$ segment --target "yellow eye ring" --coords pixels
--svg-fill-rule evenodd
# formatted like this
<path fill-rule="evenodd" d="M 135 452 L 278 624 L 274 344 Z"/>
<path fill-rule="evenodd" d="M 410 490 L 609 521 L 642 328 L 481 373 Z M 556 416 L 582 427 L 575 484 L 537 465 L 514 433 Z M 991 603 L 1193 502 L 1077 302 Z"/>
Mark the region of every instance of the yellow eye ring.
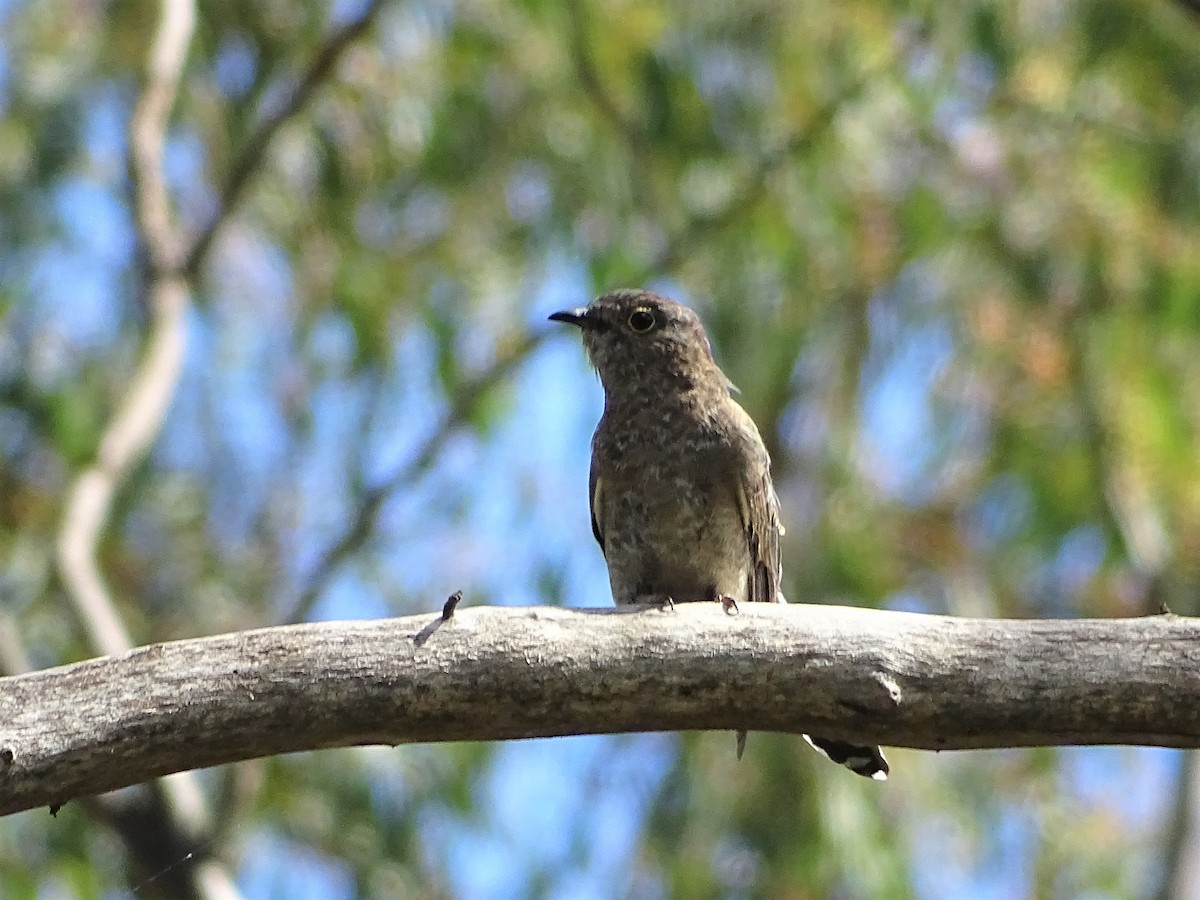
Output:
<path fill-rule="evenodd" d="M 653 313 L 649 307 L 637 307 L 630 315 L 628 319 L 628 325 L 631 330 L 636 333 L 645 333 L 651 330 L 656 324 L 656 320 Z"/>

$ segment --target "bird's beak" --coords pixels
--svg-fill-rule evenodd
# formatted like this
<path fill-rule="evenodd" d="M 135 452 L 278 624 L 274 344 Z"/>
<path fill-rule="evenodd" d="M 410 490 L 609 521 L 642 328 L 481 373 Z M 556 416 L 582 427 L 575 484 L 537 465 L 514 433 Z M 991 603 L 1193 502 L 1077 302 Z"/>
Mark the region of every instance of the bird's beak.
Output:
<path fill-rule="evenodd" d="M 584 307 L 577 308 L 559 311 L 554 313 L 549 316 L 549 320 L 561 322 L 574 325 L 582 329 L 594 324 L 594 320 L 590 318 L 588 308 Z"/>

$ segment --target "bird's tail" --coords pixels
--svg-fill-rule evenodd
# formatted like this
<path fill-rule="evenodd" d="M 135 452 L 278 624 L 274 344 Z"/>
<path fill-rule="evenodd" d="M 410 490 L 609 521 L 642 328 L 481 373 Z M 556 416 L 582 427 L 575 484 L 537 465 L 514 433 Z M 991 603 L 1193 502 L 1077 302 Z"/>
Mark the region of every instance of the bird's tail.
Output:
<path fill-rule="evenodd" d="M 815 738 L 805 734 L 804 739 L 815 749 L 833 762 L 845 766 L 855 773 L 879 781 L 886 781 L 890 768 L 879 746 L 861 746 L 842 741 L 822 738 Z M 737 758 L 741 760 L 746 744 L 747 732 L 741 729 L 737 734 Z M 779 588 L 774 596 L 777 603 L 789 603 L 786 597 Z"/>
<path fill-rule="evenodd" d="M 857 774 L 879 781 L 886 781 L 889 770 L 889 766 L 879 746 L 862 746 L 841 741 L 804 735 L 804 739 L 813 747 L 833 762 L 845 766 Z"/>

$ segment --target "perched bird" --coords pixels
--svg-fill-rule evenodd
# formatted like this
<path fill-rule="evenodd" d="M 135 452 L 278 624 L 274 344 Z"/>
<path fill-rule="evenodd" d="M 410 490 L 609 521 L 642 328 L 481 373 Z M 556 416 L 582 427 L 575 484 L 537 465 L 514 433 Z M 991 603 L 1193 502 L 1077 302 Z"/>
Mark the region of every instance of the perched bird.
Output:
<path fill-rule="evenodd" d="M 586 307 L 556 312 L 548 318 L 580 328 L 584 347 L 602 382 L 606 404 L 592 441 L 590 500 L 592 530 L 605 556 L 615 603 L 719 600 L 731 605 L 748 601 L 785 602 L 779 587 L 781 569 L 779 539 L 782 532 L 778 500 L 771 480 L 769 455 L 753 421 L 731 396 L 732 385 L 714 360 L 704 328 L 693 310 L 659 295 L 640 290 L 619 290 L 601 296 Z M 860 775 L 885 780 L 889 767 L 879 749 L 819 738 L 807 738 L 816 749 Z"/>

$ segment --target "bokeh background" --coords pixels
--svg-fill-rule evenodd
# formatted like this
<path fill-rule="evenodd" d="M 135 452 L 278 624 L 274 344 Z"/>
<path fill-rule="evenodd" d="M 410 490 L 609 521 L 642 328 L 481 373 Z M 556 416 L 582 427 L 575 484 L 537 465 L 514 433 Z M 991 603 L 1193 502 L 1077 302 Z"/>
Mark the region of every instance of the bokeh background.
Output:
<path fill-rule="evenodd" d="M 605 605 L 611 600 L 585 509 L 588 442 L 602 399 L 573 334 L 544 318 L 614 286 L 649 286 L 695 306 L 708 324 L 717 355 L 770 444 L 786 522 L 785 590 L 792 599 L 977 616 L 1130 616 L 1200 608 L 1200 14 L 1191 2 L 1096 0 L 938 3 L 678 0 L 403 0 L 344 2 L 201 0 L 161 149 L 182 310 L 183 359 L 146 456 L 124 473 L 95 556 L 117 618 L 139 644 L 289 621 L 427 613 L 460 588 L 469 604 Z M 203 814 L 188 827 L 160 786 L 0 820 L 0 895 L 6 898 L 219 897 L 196 864 L 221 868 L 246 898 L 1199 898 L 1195 762 L 1183 753 L 1134 747 L 892 755 L 893 779 L 881 787 L 829 766 L 794 737 L 755 734 L 740 764 L 730 734 L 654 734 L 473 745 L 346 749 L 263 760 L 195 774 Z M 130 126 L 160 13 L 158 3 L 0 0 L 0 649 L 7 671 L 78 661 L 103 649 L 54 553 L 80 474 L 89 470 L 161 320 L 162 256 L 135 200 L 148 184 L 131 161 Z"/>

